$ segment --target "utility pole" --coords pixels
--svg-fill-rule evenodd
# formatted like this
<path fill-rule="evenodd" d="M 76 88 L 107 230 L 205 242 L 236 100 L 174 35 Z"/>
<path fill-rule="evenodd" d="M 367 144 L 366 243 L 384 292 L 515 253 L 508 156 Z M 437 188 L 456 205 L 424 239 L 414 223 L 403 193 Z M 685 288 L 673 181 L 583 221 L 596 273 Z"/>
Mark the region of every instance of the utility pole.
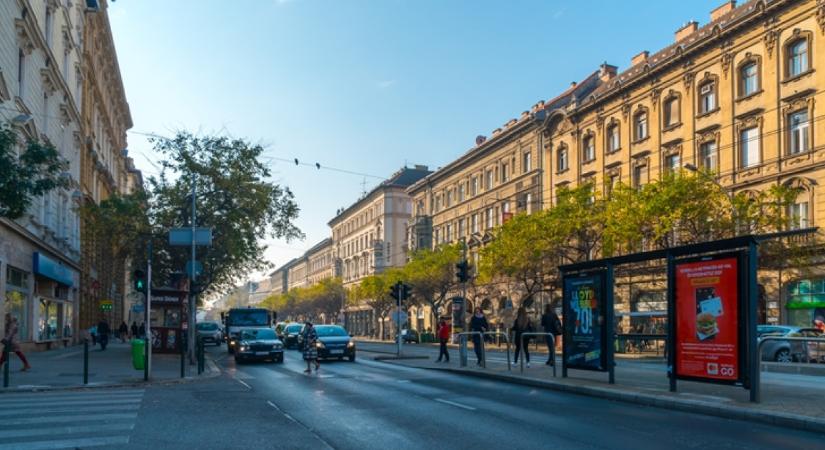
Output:
<path fill-rule="evenodd" d="M 196 241 L 195 237 L 196 231 L 196 179 L 197 175 L 193 173 L 191 200 L 191 266 L 189 308 L 189 318 L 188 323 L 189 327 L 187 331 L 188 343 L 188 349 L 190 365 L 195 364 L 194 357 L 194 345 L 196 308 L 195 285 L 197 279 L 196 260 Z"/>
<path fill-rule="evenodd" d="M 145 324 L 146 340 L 145 344 L 146 348 L 146 357 L 144 378 L 147 382 L 151 374 L 151 354 L 152 350 L 151 327 L 151 300 L 152 278 L 152 238 L 150 235 L 148 249 L 147 272 L 147 282 L 145 294 L 146 301 L 145 310 Z"/>
<path fill-rule="evenodd" d="M 462 282 L 462 308 L 463 310 L 461 314 L 462 319 L 465 323 L 461 323 L 462 330 L 466 331 L 466 317 L 467 300 L 466 296 L 467 288 L 467 282 L 468 274 L 465 272 L 468 270 L 467 257 L 467 249 L 466 240 L 462 238 L 462 260 L 464 275 L 461 280 Z M 465 355 L 467 354 L 467 343 L 466 339 L 463 341 L 459 340 L 461 345 L 460 354 Z"/>

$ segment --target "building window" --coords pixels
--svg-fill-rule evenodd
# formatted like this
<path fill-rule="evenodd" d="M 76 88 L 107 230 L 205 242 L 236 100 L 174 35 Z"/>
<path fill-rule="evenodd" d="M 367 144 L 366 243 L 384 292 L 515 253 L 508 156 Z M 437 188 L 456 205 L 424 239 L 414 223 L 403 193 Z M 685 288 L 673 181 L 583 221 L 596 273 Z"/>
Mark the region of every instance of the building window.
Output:
<path fill-rule="evenodd" d="M 637 189 L 641 188 L 644 183 L 644 177 L 646 169 L 646 165 L 642 164 L 643 165 L 637 165 L 633 167 L 632 182 L 633 188 Z"/>
<path fill-rule="evenodd" d="M 465 228 L 465 219 L 463 218 L 458 221 L 458 235 L 460 238 L 465 236 L 466 229 Z"/>
<path fill-rule="evenodd" d="M 646 112 L 639 112 L 634 118 L 634 137 L 636 141 L 642 140 L 648 137 L 648 116 Z"/>
<path fill-rule="evenodd" d="M 479 232 L 478 223 L 478 214 L 473 214 L 471 217 L 471 229 L 472 233 L 476 234 Z"/>
<path fill-rule="evenodd" d="M 447 224 L 446 227 L 446 237 L 445 241 L 449 242 L 452 241 L 453 237 L 452 232 L 452 226 L 451 224 Z"/>
<path fill-rule="evenodd" d="M 494 174 L 492 170 L 487 170 L 485 176 L 485 189 L 487 190 L 491 190 L 493 186 L 493 180 Z"/>
<path fill-rule="evenodd" d="M 757 92 L 758 88 L 758 67 L 756 62 L 750 62 L 741 67 L 740 72 L 740 97 L 747 97 Z"/>
<path fill-rule="evenodd" d="M 789 78 L 793 78 L 802 74 L 809 70 L 809 44 L 808 39 L 798 39 L 787 46 L 787 74 Z"/>
<path fill-rule="evenodd" d="M 532 165 L 531 152 L 527 152 L 523 153 L 522 158 L 522 172 L 524 173 L 528 172 L 532 169 Z"/>
<path fill-rule="evenodd" d="M 501 182 L 505 182 L 509 181 L 509 166 L 506 162 L 501 165 Z"/>
<path fill-rule="evenodd" d="M 494 212 L 492 207 L 486 209 L 485 215 L 486 229 L 492 229 L 493 227 Z"/>
<path fill-rule="evenodd" d="M 700 149 L 700 161 L 702 168 L 708 171 L 717 171 L 717 145 L 715 141 L 712 141 L 701 144 Z"/>
<path fill-rule="evenodd" d="M 790 137 L 789 138 L 789 154 L 793 155 L 806 152 L 810 149 L 810 139 L 809 135 L 810 129 L 810 124 L 807 110 L 802 110 L 790 114 L 788 117 Z"/>
<path fill-rule="evenodd" d="M 717 108 L 716 95 L 716 83 L 713 81 L 703 83 L 699 87 L 699 110 L 700 114 L 706 114 L 712 112 Z"/>
<path fill-rule="evenodd" d="M 22 98 L 24 95 L 25 63 L 25 54 L 23 50 L 19 48 L 18 57 L 18 96 Z"/>
<path fill-rule="evenodd" d="M 5 312 L 10 314 L 18 320 L 18 336 L 21 341 L 29 341 L 29 315 L 28 300 L 30 291 L 29 286 L 29 274 L 23 271 L 10 266 L 6 264 L 6 275 Z"/>
<path fill-rule="evenodd" d="M 676 125 L 680 122 L 679 105 L 679 99 L 676 97 L 672 97 L 665 100 L 663 107 L 664 123 L 665 127 L 672 127 Z"/>
<path fill-rule="evenodd" d="M 742 168 L 747 168 L 760 164 L 760 152 L 759 131 L 758 127 L 753 127 L 741 131 L 740 136 L 740 160 Z"/>
<path fill-rule="evenodd" d="M 439 212 L 441 209 L 441 196 L 440 194 L 435 197 L 435 212 Z"/>
<path fill-rule="evenodd" d="M 582 158 L 584 162 L 588 162 L 595 159 L 595 140 L 593 135 L 589 135 L 584 138 L 583 143 L 582 154 Z"/>
<path fill-rule="evenodd" d="M 448 189 L 446 193 L 446 207 L 451 207 L 452 205 L 453 197 L 453 193 L 452 189 Z"/>
<path fill-rule="evenodd" d="M 533 200 L 532 199 L 532 193 L 527 193 L 525 196 L 525 202 L 527 210 L 527 214 L 532 213 Z"/>
<path fill-rule="evenodd" d="M 52 12 L 51 7 L 46 7 L 45 23 L 45 27 L 44 32 L 47 46 L 52 47 L 53 22 L 53 16 Z"/>
<path fill-rule="evenodd" d="M 465 199 L 465 186 L 464 182 L 461 182 L 458 187 L 458 201 L 462 203 Z"/>
<path fill-rule="evenodd" d="M 478 179 L 475 175 L 471 178 L 470 185 L 470 196 L 474 196 L 478 195 Z"/>
<path fill-rule="evenodd" d="M 566 147 L 563 146 L 558 149 L 557 155 L 557 160 L 558 172 L 564 171 L 568 169 L 568 152 Z"/>
<path fill-rule="evenodd" d="M 675 174 L 679 172 L 680 166 L 680 156 L 678 153 L 676 154 L 669 155 L 665 157 L 665 165 L 666 169 L 669 174 Z"/>
<path fill-rule="evenodd" d="M 618 124 L 612 124 L 607 129 L 607 146 L 608 152 L 613 152 L 619 150 L 620 146 L 620 139 L 619 128 Z"/>
<path fill-rule="evenodd" d="M 801 229 L 809 227 L 809 214 L 808 201 L 797 201 L 789 207 L 790 229 Z"/>

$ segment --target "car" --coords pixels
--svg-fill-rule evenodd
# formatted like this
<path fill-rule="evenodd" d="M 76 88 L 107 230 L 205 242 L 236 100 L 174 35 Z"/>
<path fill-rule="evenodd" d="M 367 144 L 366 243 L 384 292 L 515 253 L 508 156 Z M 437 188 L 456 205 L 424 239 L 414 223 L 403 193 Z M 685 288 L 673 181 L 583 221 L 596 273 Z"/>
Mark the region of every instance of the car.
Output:
<path fill-rule="evenodd" d="M 340 360 L 347 358 L 350 362 L 354 362 L 356 358 L 356 352 L 355 343 L 352 338 L 343 327 L 336 325 L 315 325 L 315 329 L 318 337 L 316 347 L 319 359 L 325 359 L 336 358 Z"/>
<path fill-rule="evenodd" d="M 279 339 L 283 341 L 284 339 L 284 330 L 288 324 L 287 322 L 278 322 L 275 327 L 275 331 L 278 338 Z"/>
<path fill-rule="evenodd" d="M 235 361 L 239 363 L 254 360 L 271 360 L 274 362 L 282 363 L 284 359 L 283 348 L 283 343 L 277 337 L 274 330 L 270 328 L 245 328 L 240 331 L 238 338 L 239 339 L 235 353 Z"/>
<path fill-rule="evenodd" d="M 793 341 L 772 339 L 761 345 L 761 360 L 780 362 L 825 362 L 825 344 L 813 342 L 808 343 Z M 757 325 L 757 339 L 761 342 L 764 337 L 823 337 L 822 331 L 814 328 L 805 328 L 782 325 Z"/>
<path fill-rule="evenodd" d="M 401 331 L 402 337 L 402 342 L 405 343 L 416 343 L 416 344 L 420 343 L 420 336 L 417 330 L 411 329 L 404 329 Z"/>
<path fill-rule="evenodd" d="M 220 325 L 216 322 L 201 322 L 196 325 L 197 338 L 201 340 L 204 344 L 208 342 L 220 347 L 223 340 L 223 333 Z"/>
<path fill-rule="evenodd" d="M 286 325 L 283 332 L 283 342 L 285 347 L 289 349 L 292 348 L 299 348 L 299 340 L 301 332 L 303 325 L 299 323 L 291 323 Z"/>

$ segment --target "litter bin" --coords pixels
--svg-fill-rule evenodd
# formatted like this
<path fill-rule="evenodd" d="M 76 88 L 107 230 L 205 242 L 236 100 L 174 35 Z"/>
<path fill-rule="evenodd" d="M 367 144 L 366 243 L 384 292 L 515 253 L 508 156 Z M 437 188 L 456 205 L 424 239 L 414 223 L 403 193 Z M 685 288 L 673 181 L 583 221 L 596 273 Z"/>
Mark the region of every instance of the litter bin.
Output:
<path fill-rule="evenodd" d="M 145 341 L 142 339 L 132 339 L 131 342 L 132 356 L 133 366 L 135 370 L 144 370 L 145 354 Z"/>

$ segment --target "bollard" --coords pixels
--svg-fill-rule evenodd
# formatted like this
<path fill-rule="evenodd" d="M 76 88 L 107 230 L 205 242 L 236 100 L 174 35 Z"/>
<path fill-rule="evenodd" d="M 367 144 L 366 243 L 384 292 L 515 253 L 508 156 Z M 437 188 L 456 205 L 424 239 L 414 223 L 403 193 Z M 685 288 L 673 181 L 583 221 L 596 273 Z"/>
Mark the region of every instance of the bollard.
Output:
<path fill-rule="evenodd" d="M 88 384 L 88 377 L 89 355 L 89 344 L 88 339 L 84 339 L 84 343 L 83 368 L 83 384 L 86 385 Z"/>
<path fill-rule="evenodd" d="M 184 378 L 185 376 L 185 356 L 186 356 L 184 339 L 179 339 L 180 353 L 181 358 L 180 359 L 180 378 Z"/>
<path fill-rule="evenodd" d="M 149 372 L 148 365 L 149 359 L 148 355 L 149 349 L 149 343 L 147 339 L 144 339 L 145 342 L 144 347 L 144 381 L 148 381 L 149 377 Z"/>
<path fill-rule="evenodd" d="M 4 342 L 3 349 L 3 358 L 4 362 L 3 373 L 3 387 L 6 388 L 9 386 L 9 373 L 10 359 L 9 344 Z"/>

